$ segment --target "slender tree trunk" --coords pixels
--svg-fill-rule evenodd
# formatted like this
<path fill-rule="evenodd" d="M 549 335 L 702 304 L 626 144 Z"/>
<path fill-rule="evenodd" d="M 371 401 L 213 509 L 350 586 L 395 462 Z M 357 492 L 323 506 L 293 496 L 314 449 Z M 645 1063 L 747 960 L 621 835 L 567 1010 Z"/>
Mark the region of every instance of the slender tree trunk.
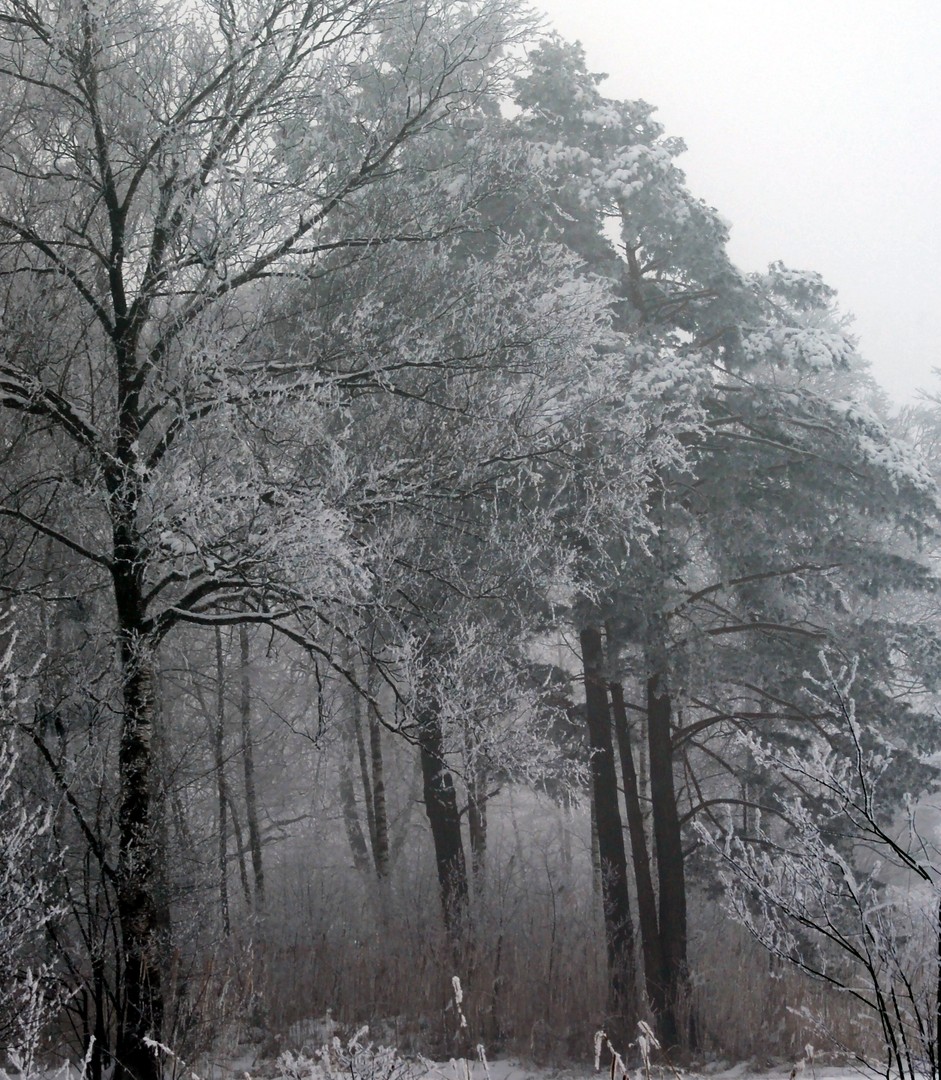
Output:
<path fill-rule="evenodd" d="M 152 816 L 156 845 L 155 901 L 157 906 L 158 932 L 166 943 L 170 942 L 171 912 L 171 897 L 174 891 L 169 861 L 171 820 L 168 775 L 163 764 L 171 760 L 169 752 L 170 738 L 168 721 L 164 708 L 165 697 L 160 670 L 155 667 L 155 698 L 152 759 L 153 759 Z"/>
<path fill-rule="evenodd" d="M 91 1080 L 102 1080 L 107 1052 L 109 1047 L 108 1026 L 106 1022 L 106 995 L 107 977 L 105 967 L 105 932 L 101 930 L 102 936 L 100 940 L 92 936 L 92 947 L 90 951 L 90 958 L 92 977 L 92 995 L 94 1012 L 93 1029 L 92 1033 L 94 1042 L 91 1048 L 91 1055 L 89 1063 L 89 1073 Z M 100 924 L 92 929 L 92 935 L 97 934 L 100 929 Z"/>
<path fill-rule="evenodd" d="M 245 796 L 246 820 L 254 883 L 254 898 L 256 910 L 263 910 L 265 906 L 265 883 L 256 791 L 251 706 L 250 655 L 248 629 L 243 623 L 239 628 L 240 660 L 240 700 L 241 742 Z"/>
<path fill-rule="evenodd" d="M 644 962 L 645 985 L 650 1005 L 657 1019 L 658 1035 L 663 1045 L 675 1045 L 678 1037 L 676 1019 L 672 1005 L 666 992 L 666 983 L 658 922 L 657 902 L 652 879 L 650 856 L 648 849 L 622 685 L 613 681 L 610 686 L 614 724 L 620 756 L 633 867 L 637 894 L 638 916 Z"/>
<path fill-rule="evenodd" d="M 601 633 L 596 627 L 581 630 L 580 639 L 586 692 L 586 716 L 591 754 L 590 764 L 602 875 L 602 891 L 612 1006 L 622 1018 L 626 1032 L 632 1028 L 638 1013 L 634 977 L 634 933 L 629 900 L 626 858 L 618 799 L 618 792 Z"/>
<path fill-rule="evenodd" d="M 472 879 L 476 890 L 483 888 L 483 876 L 486 858 L 487 830 L 487 782 L 486 771 L 481 765 L 471 724 L 466 722 L 464 731 L 465 759 L 464 764 L 467 799 L 468 832 L 470 843 Z"/>
<path fill-rule="evenodd" d="M 404 849 L 410 832 L 414 806 L 418 804 L 423 784 L 423 768 L 420 754 L 414 758 L 413 767 L 413 773 L 409 783 L 407 799 L 403 808 L 393 821 L 390 828 L 389 859 L 390 869 L 396 865 Z"/>
<path fill-rule="evenodd" d="M 351 688 L 353 698 L 352 721 L 361 779 L 368 836 L 374 863 L 377 840 L 373 783 L 371 778 L 363 728 L 363 697 L 357 689 Z"/>
<path fill-rule="evenodd" d="M 339 793 L 345 828 L 350 846 L 355 868 L 359 871 L 366 871 L 369 867 L 369 853 L 366 838 L 361 826 L 349 758 L 350 741 L 347 736 L 342 747 L 339 765 Z"/>
<path fill-rule="evenodd" d="M 246 863 L 246 852 L 243 831 L 239 819 L 238 810 L 231 789 L 227 788 L 226 793 L 231 824 L 235 841 L 239 876 L 241 886 L 246 906 L 252 908 L 252 895 Z"/>
<path fill-rule="evenodd" d="M 104 852 L 86 847 L 81 860 L 80 901 L 77 887 L 69 907 L 75 926 L 84 943 L 89 965 L 89 974 L 78 997 L 81 1004 L 83 1047 L 87 1062 L 86 1080 L 101 1080 L 111 1058 L 111 1038 L 115 1010 L 120 1009 L 120 947 L 115 938 L 116 923 L 105 871 Z M 56 954 L 70 955 L 67 944 L 53 928 L 49 941 Z M 99 812 L 90 824 L 98 835 L 106 835 Z M 112 968 L 107 962 L 112 956 L 116 965 Z"/>
<path fill-rule="evenodd" d="M 674 1015 L 689 1004 L 689 979 L 687 957 L 687 914 L 684 858 L 674 785 L 671 722 L 671 698 L 657 673 L 649 677 L 647 684 L 648 736 L 651 802 L 657 858 L 659 901 L 659 925 L 667 998 Z M 694 1026 L 691 1021 L 689 1034 L 690 1042 L 695 1040 Z"/>
<path fill-rule="evenodd" d="M 227 818 L 228 808 L 225 769 L 225 676 L 222 634 L 221 628 L 216 627 L 215 634 L 216 680 L 216 711 L 213 735 L 213 745 L 217 792 L 217 871 L 222 931 L 224 938 L 231 935 L 227 874 L 227 839 L 228 827 Z"/>
<path fill-rule="evenodd" d="M 468 780 L 468 820 L 472 870 L 473 879 L 478 890 L 483 889 L 483 878 L 486 861 L 487 839 L 487 806 L 488 800 L 486 776 L 480 769 L 471 766 L 471 774 Z"/>
<path fill-rule="evenodd" d="M 432 834 L 440 895 L 447 935 L 452 946 L 457 952 L 463 946 L 469 905 L 469 887 L 459 811 L 454 783 L 444 759 L 443 737 L 436 701 L 427 701 L 418 716 L 418 723 L 425 809 Z"/>
<path fill-rule="evenodd" d="M 368 714 L 369 741 L 372 781 L 372 791 L 373 813 L 375 825 L 374 860 L 377 877 L 384 880 L 389 874 L 389 828 L 387 807 L 385 793 L 384 768 L 380 722 L 371 705 Z"/>
<path fill-rule="evenodd" d="M 936 957 L 937 965 L 934 1010 L 934 1055 L 933 1070 L 934 1076 L 941 1076 L 941 898 L 939 898 L 936 919 Z"/>

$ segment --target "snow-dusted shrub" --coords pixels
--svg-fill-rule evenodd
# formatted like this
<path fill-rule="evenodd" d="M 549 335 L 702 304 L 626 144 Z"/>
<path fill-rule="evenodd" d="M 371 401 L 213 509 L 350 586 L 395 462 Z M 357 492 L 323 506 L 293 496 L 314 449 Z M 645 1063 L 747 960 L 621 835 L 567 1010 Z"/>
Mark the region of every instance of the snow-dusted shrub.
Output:
<path fill-rule="evenodd" d="M 420 1073 L 414 1065 L 402 1058 L 396 1048 L 375 1045 L 367 1041 L 369 1027 L 363 1027 L 345 1042 L 336 1035 L 311 1057 L 303 1052 L 283 1052 L 277 1060 L 278 1073 L 289 1080 L 415 1080 Z"/>
<path fill-rule="evenodd" d="M 772 954 L 853 1000 L 862 1016 L 875 1021 L 884 1049 L 885 1072 L 909 1080 L 936 1079 L 941 1073 L 939 1042 L 941 1015 L 941 860 L 936 846 L 918 826 L 916 798 L 888 790 L 897 748 L 858 721 L 852 691 L 855 666 L 833 672 L 823 656 L 824 680 L 809 679 L 814 712 L 826 719 L 819 729 L 828 736 L 807 747 L 780 749 L 752 738 L 748 747 L 756 760 L 786 784 L 777 800 L 778 822 L 757 820 L 747 838 L 730 829 L 722 835 L 699 830 L 725 865 L 723 876 L 729 912 Z M 808 1024 L 820 1019 L 807 1014 Z"/>
<path fill-rule="evenodd" d="M 0 624 L 0 636 L 7 637 L 7 648 L 0 657 L 0 1057 L 10 1060 L 21 1073 L 31 1072 L 43 1029 L 57 1006 L 57 989 L 52 966 L 42 960 L 42 944 L 47 925 L 58 913 L 51 900 L 46 845 L 51 829 L 51 813 L 25 804 L 17 776 L 20 760 L 15 744 L 15 720 L 22 690 L 13 670 L 15 635 L 7 624 Z"/>

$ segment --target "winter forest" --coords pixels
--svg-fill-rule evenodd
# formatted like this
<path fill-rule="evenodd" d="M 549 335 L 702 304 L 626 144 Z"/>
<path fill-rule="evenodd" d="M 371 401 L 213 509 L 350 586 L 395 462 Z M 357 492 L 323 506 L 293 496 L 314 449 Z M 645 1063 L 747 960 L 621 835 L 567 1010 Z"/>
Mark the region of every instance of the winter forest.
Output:
<path fill-rule="evenodd" d="M 726 255 L 729 225 L 687 187 L 677 160 L 684 148 L 644 101 L 611 100 L 584 55 L 511 0 L 1 0 L 0 34 L 0 1055 L 24 1079 L 66 1060 L 86 1080 L 158 1080 L 248 1052 L 251 1075 L 402 1080 L 414 1060 L 516 1055 L 537 1065 L 627 1068 L 826 1055 L 904 1080 L 940 1076 L 941 862 L 938 855 L 941 405 L 893 410 L 870 376 L 831 288 L 811 269 L 742 273 Z"/>

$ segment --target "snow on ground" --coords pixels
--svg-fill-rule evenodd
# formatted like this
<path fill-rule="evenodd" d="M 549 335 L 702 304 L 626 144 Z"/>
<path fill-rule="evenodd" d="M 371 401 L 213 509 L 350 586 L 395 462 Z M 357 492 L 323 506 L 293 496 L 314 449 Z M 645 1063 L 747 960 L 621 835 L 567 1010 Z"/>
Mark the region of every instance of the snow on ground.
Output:
<path fill-rule="evenodd" d="M 397 1060 L 401 1068 L 362 1076 L 362 1080 L 610 1080 L 611 1070 L 603 1064 L 597 1074 L 589 1061 L 584 1066 L 540 1067 L 514 1058 L 487 1061 L 458 1059 L 442 1062 Z M 881 1069 L 864 1070 L 859 1067 L 784 1063 L 765 1067 L 749 1062 L 730 1065 L 726 1062 L 715 1062 L 697 1069 L 677 1069 L 652 1063 L 648 1073 L 642 1068 L 630 1070 L 625 1080 L 854 1080 L 883 1074 Z M 193 1068 L 179 1062 L 167 1070 L 167 1076 L 180 1080 L 347 1080 L 358 1074 L 341 1068 L 324 1068 L 312 1059 L 301 1056 L 301 1068 L 296 1055 L 283 1055 L 276 1060 L 260 1060 L 257 1054 L 247 1053 L 237 1058 L 202 1060 Z M 33 1073 L 33 1080 L 81 1080 L 82 1071 L 65 1065 Z M 22 1073 L 0 1069 L 0 1080 L 22 1080 Z"/>
<path fill-rule="evenodd" d="M 697 1070 L 673 1069 L 665 1065 L 651 1064 L 648 1075 L 642 1068 L 630 1070 L 628 1080 L 704 1080 L 789 1080 L 799 1080 L 860 1080 L 861 1070 L 851 1067 L 818 1066 L 813 1069 L 808 1065 L 801 1071 L 792 1064 L 782 1064 L 761 1069 L 752 1061 L 731 1066 L 725 1062 L 716 1062 Z M 420 1080 L 596 1080 L 608 1080 L 611 1070 L 603 1065 L 597 1074 L 590 1064 L 560 1068 L 541 1068 L 511 1059 L 489 1062 L 486 1069 L 478 1062 L 453 1061 L 446 1063 L 434 1063 Z"/>
<path fill-rule="evenodd" d="M 408 1062 L 401 1073 L 393 1071 L 387 1075 L 404 1080 L 610 1080 L 611 1069 L 604 1061 L 599 1072 L 595 1072 L 589 1060 L 582 1066 L 542 1067 L 511 1058 L 489 1061 L 454 1059 L 444 1062 L 418 1061 Z M 859 1067 L 786 1063 L 766 1066 L 748 1062 L 732 1065 L 720 1060 L 695 1069 L 674 1069 L 664 1064 L 651 1064 L 648 1073 L 642 1068 L 630 1069 L 626 1080 L 860 1080 L 861 1076 L 881 1075 L 882 1069 L 863 1070 Z M 182 1080 L 335 1080 L 342 1075 L 348 1080 L 351 1073 L 327 1069 L 307 1072 L 305 1079 L 303 1069 L 284 1068 L 284 1057 L 275 1062 L 263 1062 L 244 1057 L 229 1062 L 203 1066 L 183 1075 Z M 386 1080 L 386 1076 L 377 1074 L 362 1080 Z"/>

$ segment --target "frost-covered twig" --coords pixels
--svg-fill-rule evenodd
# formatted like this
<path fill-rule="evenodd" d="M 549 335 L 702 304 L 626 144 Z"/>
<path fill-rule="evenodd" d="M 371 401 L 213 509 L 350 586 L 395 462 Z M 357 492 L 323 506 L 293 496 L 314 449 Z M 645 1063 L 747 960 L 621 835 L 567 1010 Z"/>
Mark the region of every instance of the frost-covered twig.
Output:
<path fill-rule="evenodd" d="M 0 626 L 0 635 L 8 638 L 0 663 L 0 852 L 0 1053 L 11 1061 L 19 1072 L 28 1075 L 35 1069 L 36 1058 L 47 1023 L 62 1003 L 62 991 L 55 978 L 54 966 L 43 957 L 46 927 L 62 913 L 51 897 L 49 866 L 40 874 L 36 863 L 48 861 L 44 847 L 51 831 L 51 811 L 25 806 L 18 777 L 21 759 L 13 740 L 18 711 L 24 690 L 15 673 L 16 634 L 10 615 Z"/>
<path fill-rule="evenodd" d="M 908 836 L 891 825 L 899 800 L 882 794 L 893 764 L 893 748 L 867 731 L 857 716 L 852 687 L 856 672 L 854 663 L 836 670 L 821 656 L 822 679 L 807 676 L 811 697 L 832 723 L 831 738 L 798 750 L 749 741 L 756 762 L 785 782 L 788 794 L 780 796 L 777 805 L 788 831 L 756 822 L 748 839 L 729 828 L 722 833 L 699 831 L 723 864 L 728 909 L 770 952 L 861 1003 L 879 1025 L 886 1056 L 886 1068 L 907 1080 L 938 1077 L 941 1064 L 938 1044 L 941 990 L 941 871 L 925 839 L 917 834 L 911 795 L 901 799 L 908 812 Z"/>

